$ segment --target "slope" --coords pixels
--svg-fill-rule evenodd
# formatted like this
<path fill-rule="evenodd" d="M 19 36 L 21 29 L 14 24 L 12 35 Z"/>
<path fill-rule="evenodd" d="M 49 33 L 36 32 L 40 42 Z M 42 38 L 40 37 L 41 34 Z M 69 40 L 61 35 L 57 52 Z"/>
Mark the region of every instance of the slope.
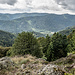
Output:
<path fill-rule="evenodd" d="M 74 29 L 75 31 L 75 26 L 71 27 L 69 27 L 64 30 L 58 32 L 61 34 L 64 35 L 69 35 Z"/>
<path fill-rule="evenodd" d="M 11 34 L 11 33 L 0 30 L 0 46 L 4 46 L 9 47 L 7 46 L 12 46 L 12 45 L 14 42 L 15 35 Z"/>
<path fill-rule="evenodd" d="M 33 12 L 33 15 L 26 14 L 26 17 L 23 16 L 20 18 L 12 20 L 6 20 L 8 21 L 4 20 L 0 20 L 0 29 L 6 31 L 14 33 L 19 33 L 23 31 L 30 31 L 39 32 L 43 34 L 53 34 L 51 33 L 56 32 L 62 30 L 67 27 L 74 26 L 75 24 L 75 15 L 64 14 L 64 15 L 49 14 L 42 14 L 38 13 L 36 16 Z M 18 18 L 20 16 L 19 14 Z"/>

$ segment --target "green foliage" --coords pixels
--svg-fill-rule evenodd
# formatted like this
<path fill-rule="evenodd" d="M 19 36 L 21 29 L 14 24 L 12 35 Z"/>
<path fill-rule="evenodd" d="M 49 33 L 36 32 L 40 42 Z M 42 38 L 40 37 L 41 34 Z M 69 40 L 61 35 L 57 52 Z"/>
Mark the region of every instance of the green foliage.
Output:
<path fill-rule="evenodd" d="M 75 28 L 75 26 L 71 27 L 69 27 L 64 30 L 60 31 L 59 30 L 59 34 L 66 35 L 68 36 L 70 33 L 71 35 L 71 33 Z"/>
<path fill-rule="evenodd" d="M 65 56 L 67 55 L 67 51 L 66 48 L 68 44 L 67 39 L 67 37 L 65 36 L 63 36 L 57 33 L 54 33 L 54 34 L 51 38 L 50 44 L 48 45 L 47 54 L 47 59 L 48 61 L 52 61 Z"/>
<path fill-rule="evenodd" d="M 46 36 L 45 45 L 43 47 L 43 52 L 45 55 L 46 57 L 48 47 L 50 43 L 50 36 L 48 35 Z"/>
<path fill-rule="evenodd" d="M 36 38 L 35 38 L 31 32 L 23 32 L 19 34 L 18 34 L 17 38 L 16 38 L 11 50 L 9 51 L 8 51 L 7 55 L 13 55 L 11 56 L 15 55 L 19 55 L 32 54 L 33 56 L 42 57 L 42 52 L 39 47 L 39 45 Z"/>
<path fill-rule="evenodd" d="M 9 47 L 1 47 L 0 45 L 0 57 L 2 57 L 6 56 L 7 51 L 11 48 Z"/>
<path fill-rule="evenodd" d="M 69 43 L 67 47 L 69 53 L 70 52 L 75 51 L 75 31 L 74 29 L 70 35 L 68 35 L 68 37 Z"/>
<path fill-rule="evenodd" d="M 36 33 L 37 31 L 37 30 L 42 30 L 45 32 L 45 31 L 49 31 L 54 32 L 58 31 L 70 26 L 74 26 L 75 22 L 74 18 L 75 20 L 75 16 L 74 15 L 70 15 L 66 14 L 62 15 L 51 14 L 43 13 L 45 14 L 41 13 L 43 14 L 39 13 L 23 13 L 21 14 L 1 14 L 0 17 L 0 29 L 2 29 L 2 30 L 14 33 L 19 33 L 23 31 L 21 30 L 25 31 L 29 31 L 34 30 Z M 39 32 L 41 31 L 38 31 Z"/>
<path fill-rule="evenodd" d="M 47 58 L 46 59 L 48 58 L 45 57 L 47 53 L 47 49 L 50 42 L 50 37 L 47 33 L 46 39 L 45 37 L 40 37 L 37 39 L 40 45 L 41 50 L 42 48 L 43 53 L 43 57 Z"/>
<path fill-rule="evenodd" d="M 13 45 L 12 44 L 14 43 L 14 39 L 16 37 L 12 34 L 8 32 L 2 31 L 0 29 L 0 46 L 8 47 Z"/>
<path fill-rule="evenodd" d="M 46 38 L 42 37 L 40 37 L 37 39 L 39 44 L 40 44 L 41 49 L 43 49 L 44 46 L 45 48 L 46 42 Z"/>
<path fill-rule="evenodd" d="M 46 60 L 48 59 L 44 56 L 46 55 L 43 55 L 42 59 Z"/>

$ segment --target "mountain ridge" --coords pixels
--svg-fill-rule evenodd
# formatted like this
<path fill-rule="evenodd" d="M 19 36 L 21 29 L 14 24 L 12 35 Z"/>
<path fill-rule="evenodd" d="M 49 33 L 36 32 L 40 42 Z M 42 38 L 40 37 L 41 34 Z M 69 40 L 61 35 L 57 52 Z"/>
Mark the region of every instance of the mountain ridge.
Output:
<path fill-rule="evenodd" d="M 11 16 L 13 16 L 15 19 L 12 18 L 12 20 L 4 20 L 0 18 L 1 19 L 0 22 L 0 30 L 1 30 L 13 33 L 21 33 L 23 31 L 40 32 L 44 34 L 47 33 L 45 34 L 50 34 L 51 36 L 51 33 L 60 31 L 66 28 L 67 27 L 74 26 L 75 24 L 75 15 L 64 14 L 62 15 L 51 14 L 43 13 L 44 14 L 40 13 L 24 13 L 20 15 L 18 14 L 13 14 L 18 16 L 15 17 L 15 15 L 14 17 L 12 13 Z"/>
<path fill-rule="evenodd" d="M 70 35 L 68 34 L 72 33 L 73 30 L 75 30 L 75 26 L 71 27 L 69 27 L 63 30 L 58 32 L 59 33 L 63 35 Z"/>
<path fill-rule="evenodd" d="M 0 30 L 0 46 L 2 46 L 6 47 L 7 45 L 7 47 L 12 46 L 12 45 L 14 42 L 14 40 L 16 37 L 14 34 Z"/>

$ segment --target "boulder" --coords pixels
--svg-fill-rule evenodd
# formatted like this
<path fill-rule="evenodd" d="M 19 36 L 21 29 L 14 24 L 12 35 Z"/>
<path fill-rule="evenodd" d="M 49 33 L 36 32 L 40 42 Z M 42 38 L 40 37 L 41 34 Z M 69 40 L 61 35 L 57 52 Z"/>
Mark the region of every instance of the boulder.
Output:
<path fill-rule="evenodd" d="M 64 75 L 65 72 L 61 69 L 58 67 L 60 66 L 49 64 L 39 70 L 38 73 L 38 75 Z"/>
<path fill-rule="evenodd" d="M 26 67 L 25 63 L 24 65 L 23 63 L 21 66 L 21 69 L 25 69 Z"/>
<path fill-rule="evenodd" d="M 13 61 L 8 57 L 4 57 L 0 59 L 0 69 L 4 69 L 14 65 Z"/>

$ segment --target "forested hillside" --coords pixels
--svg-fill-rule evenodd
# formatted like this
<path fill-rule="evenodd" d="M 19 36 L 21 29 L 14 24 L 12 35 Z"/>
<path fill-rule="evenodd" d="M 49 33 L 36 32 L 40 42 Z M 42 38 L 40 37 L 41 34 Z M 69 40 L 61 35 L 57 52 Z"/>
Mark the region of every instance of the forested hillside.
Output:
<path fill-rule="evenodd" d="M 38 74 L 39 71 L 40 75 L 51 75 L 51 72 L 52 73 L 52 75 L 56 75 L 56 74 L 61 73 L 60 75 L 74 75 L 75 67 L 74 61 L 75 59 L 75 24 L 75 16 L 73 15 L 63 14 L 65 15 L 47 14 L 30 14 L 26 13 L 28 14 L 7 14 L 1 15 L 0 20 L 0 54 L 0 58 L 2 57 L 4 58 L 0 59 L 0 74 L 3 75 L 10 75 L 19 74 L 21 75 L 26 74 L 30 74 L 34 75 Z M 65 30 L 62 29 L 66 28 L 67 26 L 67 29 Z M 16 38 L 14 34 L 16 33 Z M 3 17 L 1 16 L 5 16 L 5 18 Z M 64 31 L 62 31 L 59 30 L 63 30 Z M 12 57 L 10 58 L 10 55 Z M 73 26 L 72 28 L 70 27 Z M 63 62 L 62 60 L 63 58 Z M 52 72 L 50 71 L 54 71 Z M 5 31 L 2 31 L 3 30 Z M 9 32 L 6 32 L 7 31 Z M 12 33 L 9 33 L 10 32 Z M 5 57 L 6 56 L 8 57 Z M 56 65 L 53 65 L 54 64 Z"/>
<path fill-rule="evenodd" d="M 75 31 L 75 26 L 71 27 L 69 27 L 61 31 L 59 31 L 60 34 L 65 35 L 69 35 L 74 29 Z"/>
<path fill-rule="evenodd" d="M 51 37 L 48 35 L 45 37 L 41 37 L 37 38 L 32 34 L 34 33 L 28 32 L 23 32 L 18 34 L 17 38 L 16 38 L 12 47 L 10 51 L 9 50 L 7 54 L 10 56 L 11 54 L 12 56 L 16 55 L 20 55 L 31 54 L 38 57 L 41 57 L 44 55 L 47 59 L 49 61 L 53 61 L 59 58 L 67 56 L 67 53 L 70 52 L 74 51 L 75 47 L 75 30 L 73 30 L 70 35 L 66 36 L 67 35 L 62 35 L 58 33 L 54 33 Z M 39 56 L 38 55 L 39 53 Z"/>
<path fill-rule="evenodd" d="M 26 74 L 30 74 L 35 75 L 34 72 L 37 73 L 39 72 L 41 74 L 48 75 L 46 74 L 50 75 L 51 73 L 55 73 L 54 75 L 58 74 L 59 73 L 57 72 L 62 73 L 64 73 L 59 75 L 74 75 L 75 67 L 74 61 L 75 59 L 75 30 L 73 30 L 68 36 L 59 34 L 60 33 L 55 33 L 50 37 L 48 34 L 46 37 L 42 37 L 36 38 L 32 32 L 25 32 L 19 33 L 14 42 L 12 46 L 13 47 L 0 47 L 0 57 L 4 57 L 0 59 L 1 65 L 1 69 L 0 74 L 11 74 L 13 75 L 17 73 L 21 75 L 21 73 Z M 11 58 L 5 57 L 3 56 L 11 56 Z M 52 71 L 53 69 L 53 72 L 50 72 Z M 35 69 L 36 71 L 33 70 Z M 50 69 L 51 71 L 49 71 Z M 35 57 L 32 57 L 33 56 Z M 11 59 L 13 60 L 10 60 Z M 41 71 L 38 71 L 39 70 Z M 34 73 L 31 73 L 32 72 Z"/>
<path fill-rule="evenodd" d="M 5 20 L 4 19 L 0 19 L 0 29 L 6 31 L 14 33 L 19 33 L 23 31 L 30 31 L 39 32 L 43 34 L 53 34 L 51 33 L 56 32 L 62 30 L 67 27 L 72 26 L 74 26 L 75 24 L 75 16 L 73 15 L 65 14 L 61 15 L 51 14 L 44 14 L 46 13 L 42 14 L 40 13 L 34 14 L 36 13 L 31 14 L 25 13 L 27 14 L 19 14 L 21 15 L 17 14 L 12 15 L 14 14 L 12 14 L 10 15 L 12 19 L 13 20 L 9 19 Z M 12 17 L 13 15 L 13 19 Z"/>
<path fill-rule="evenodd" d="M 23 13 L 11 14 L 1 14 L 0 12 L 0 20 L 10 20 L 17 19 L 22 17 L 35 16 L 43 16 L 48 14 L 45 13 L 38 13 L 40 14 L 36 13 Z"/>
<path fill-rule="evenodd" d="M 11 34 L 11 33 L 0 30 L 0 46 L 4 46 L 9 47 L 7 46 L 12 46 L 13 42 L 14 44 L 15 35 Z"/>

